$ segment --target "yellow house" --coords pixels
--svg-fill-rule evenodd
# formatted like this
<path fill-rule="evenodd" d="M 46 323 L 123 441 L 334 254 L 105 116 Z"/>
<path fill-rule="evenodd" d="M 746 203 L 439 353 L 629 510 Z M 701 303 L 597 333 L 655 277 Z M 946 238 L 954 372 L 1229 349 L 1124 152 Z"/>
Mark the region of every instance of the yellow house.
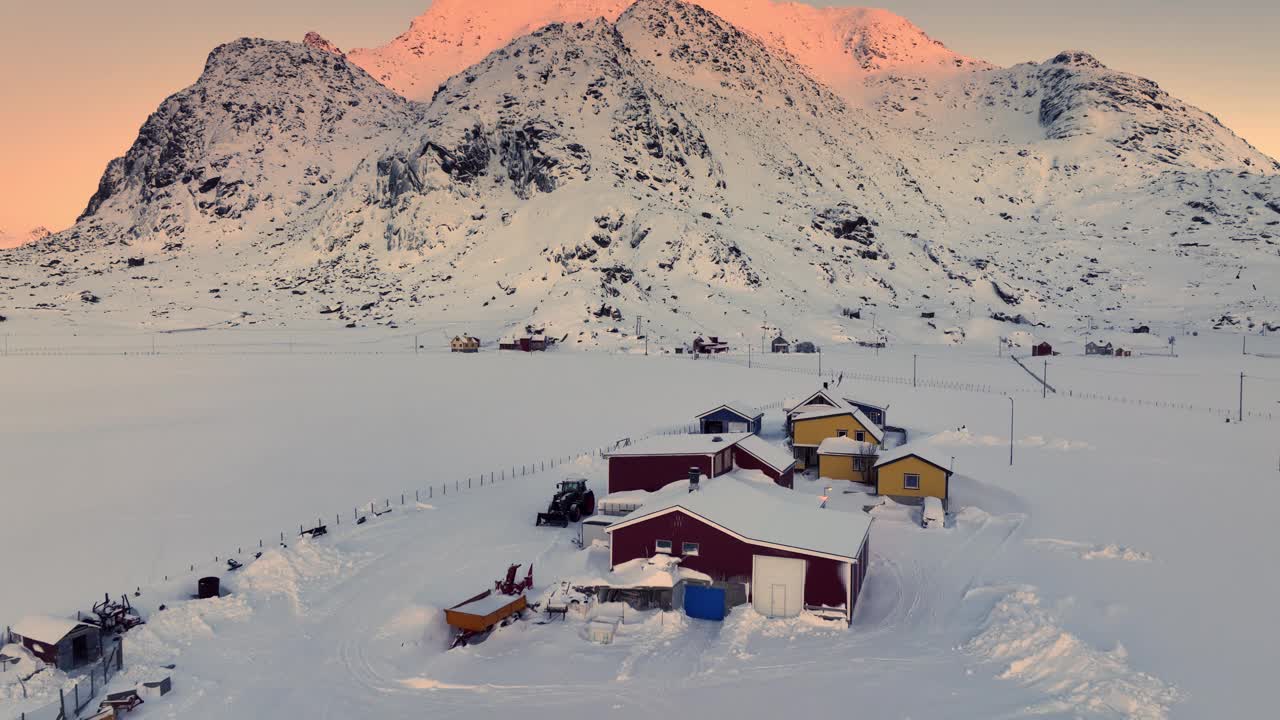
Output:
<path fill-rule="evenodd" d="M 818 464 L 818 449 L 822 442 L 828 438 L 847 437 L 857 442 L 869 443 L 878 447 L 883 441 L 883 431 L 857 408 L 846 406 L 840 406 L 798 414 L 792 419 L 791 426 L 793 451 L 799 468 L 813 467 Z"/>
<path fill-rule="evenodd" d="M 474 353 L 479 352 L 480 342 L 478 338 L 467 335 L 455 336 L 451 342 L 451 352 Z"/>
<path fill-rule="evenodd" d="M 876 462 L 873 469 L 877 494 L 898 498 L 922 498 L 932 496 L 947 502 L 949 491 L 949 480 L 953 472 L 935 458 L 931 458 L 925 449 L 907 445 L 896 448 L 882 456 Z"/>
<path fill-rule="evenodd" d="M 870 482 L 872 477 L 872 468 L 876 458 L 877 446 L 867 442 L 859 442 L 846 436 L 826 438 L 822 441 L 817 451 L 819 476 L 824 479 L 843 480 L 864 483 Z"/>

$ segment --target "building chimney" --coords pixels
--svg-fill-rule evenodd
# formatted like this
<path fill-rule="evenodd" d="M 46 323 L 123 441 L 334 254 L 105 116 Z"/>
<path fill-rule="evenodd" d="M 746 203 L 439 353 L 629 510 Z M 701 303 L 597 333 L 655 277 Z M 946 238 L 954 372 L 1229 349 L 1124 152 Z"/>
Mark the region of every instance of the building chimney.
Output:
<path fill-rule="evenodd" d="M 695 466 L 690 468 L 688 472 L 689 486 L 689 492 L 691 493 L 699 490 L 699 486 L 700 478 L 702 474 L 700 468 Z"/>

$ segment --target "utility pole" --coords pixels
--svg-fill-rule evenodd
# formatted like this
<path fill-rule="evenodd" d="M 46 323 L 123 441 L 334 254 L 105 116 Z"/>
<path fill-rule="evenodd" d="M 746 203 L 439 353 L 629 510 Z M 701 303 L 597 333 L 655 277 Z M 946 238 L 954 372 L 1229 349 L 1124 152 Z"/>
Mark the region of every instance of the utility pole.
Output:
<path fill-rule="evenodd" d="M 1010 434 L 1009 457 L 1009 462 L 1010 466 L 1013 466 L 1014 454 L 1014 399 L 1012 396 L 1008 396 L 1010 404 Z"/>
<path fill-rule="evenodd" d="M 1047 391 L 1048 387 L 1047 380 L 1047 357 L 1044 362 L 1044 369 L 1042 379 L 1042 398 L 1047 398 Z"/>
<path fill-rule="evenodd" d="M 821 377 L 822 371 L 822 361 L 821 348 L 819 347 L 817 352 L 818 356 L 818 376 Z"/>
<path fill-rule="evenodd" d="M 917 360 L 918 356 L 917 354 L 913 354 L 913 387 L 917 387 Z"/>
<path fill-rule="evenodd" d="M 1239 422 L 1243 422 L 1243 392 L 1245 373 L 1240 372 L 1239 391 L 1238 421 Z"/>
<path fill-rule="evenodd" d="M 752 348 L 748 343 L 748 368 L 751 369 L 752 365 Z"/>
<path fill-rule="evenodd" d="M 419 340 L 419 336 L 415 334 L 414 339 L 414 345 L 415 355 L 419 354 L 419 349 L 420 345 Z"/>
<path fill-rule="evenodd" d="M 1242 355 L 1247 355 L 1247 335 L 1242 335 Z"/>

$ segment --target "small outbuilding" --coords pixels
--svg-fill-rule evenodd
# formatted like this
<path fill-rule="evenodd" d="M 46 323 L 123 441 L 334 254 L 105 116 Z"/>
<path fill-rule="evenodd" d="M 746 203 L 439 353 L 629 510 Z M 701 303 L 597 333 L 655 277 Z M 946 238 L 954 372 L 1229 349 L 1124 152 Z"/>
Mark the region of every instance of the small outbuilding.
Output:
<path fill-rule="evenodd" d="M 766 617 L 793 617 L 806 610 L 837 613 L 850 623 L 865 577 L 872 520 L 866 514 L 819 508 L 817 500 L 773 485 L 731 475 L 707 481 L 697 493 L 670 493 L 610 526 L 610 565 L 615 568 L 632 561 L 665 554 L 681 559 L 681 567 L 702 572 L 717 582 L 745 590 L 754 609 Z"/>
<path fill-rule="evenodd" d="M 101 632 L 98 627 L 72 619 L 47 616 L 27 616 L 12 627 L 10 641 L 19 643 L 39 659 L 66 672 L 90 663 L 100 658 L 102 654 Z"/>
<path fill-rule="evenodd" d="M 878 446 L 868 442 L 860 442 L 846 436 L 826 438 L 820 444 L 817 451 L 819 476 L 825 479 L 844 480 L 868 484 L 872 479 L 872 469 L 877 458 Z"/>
<path fill-rule="evenodd" d="M 886 495 L 899 500 L 918 501 L 926 497 L 937 497 L 945 503 L 949 500 L 949 482 L 952 472 L 941 458 L 934 455 L 933 451 L 918 443 L 897 447 L 880 456 L 875 463 L 873 471 L 877 494 Z"/>
<path fill-rule="evenodd" d="M 1041 343 L 1037 344 L 1032 347 L 1032 357 L 1050 356 L 1053 355 L 1053 348 L 1050 343 L 1042 341 Z"/>
<path fill-rule="evenodd" d="M 583 548 L 589 548 L 597 541 L 607 545 L 608 541 L 607 528 L 615 522 L 617 518 L 604 515 L 596 515 L 582 520 L 580 528 L 580 543 Z"/>
<path fill-rule="evenodd" d="M 636 490 L 654 492 L 674 482 L 690 479 L 691 472 L 695 469 L 704 477 L 713 478 L 734 470 L 734 447 L 749 434 L 697 434 L 658 436 L 608 452 L 609 473 L 608 493 L 612 494 Z"/>
<path fill-rule="evenodd" d="M 1090 355 L 1111 356 L 1115 354 L 1115 350 L 1110 342 L 1104 343 L 1099 343 L 1091 341 L 1086 344 L 1085 351 L 1086 355 Z"/>
<path fill-rule="evenodd" d="M 700 432 L 704 434 L 737 433 L 759 433 L 762 425 L 763 413 L 753 406 L 739 401 L 733 401 L 719 406 L 696 417 Z"/>
<path fill-rule="evenodd" d="M 781 335 L 773 339 L 771 346 L 772 353 L 777 353 L 786 354 L 790 352 L 791 346 L 789 342 Z"/>

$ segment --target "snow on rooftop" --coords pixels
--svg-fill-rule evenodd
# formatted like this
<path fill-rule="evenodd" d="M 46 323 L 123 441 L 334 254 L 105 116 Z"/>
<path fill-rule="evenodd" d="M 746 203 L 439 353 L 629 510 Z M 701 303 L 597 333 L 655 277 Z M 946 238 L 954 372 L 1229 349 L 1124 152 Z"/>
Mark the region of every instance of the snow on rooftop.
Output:
<path fill-rule="evenodd" d="M 878 442 L 883 440 L 884 434 L 882 429 L 868 418 L 860 409 L 842 403 L 840 406 L 804 412 L 795 416 L 794 420 L 806 420 L 848 414 L 853 416 Z"/>
<path fill-rule="evenodd" d="M 496 591 L 492 591 L 487 595 L 451 608 L 459 611 L 476 615 L 485 616 L 502 609 L 516 600 L 519 596 L 506 595 Z"/>
<path fill-rule="evenodd" d="M 84 623 L 68 618 L 40 615 L 26 616 L 11 628 L 12 632 L 29 639 L 51 645 L 57 643 L 72 631 Z"/>
<path fill-rule="evenodd" d="M 787 398 L 784 402 L 783 407 L 786 412 L 792 412 L 811 403 L 814 399 L 820 395 L 828 399 L 837 406 L 841 405 L 843 401 L 834 391 L 828 388 L 824 388 L 818 390 L 811 394 L 802 398 Z"/>
<path fill-rule="evenodd" d="M 761 415 L 762 411 L 757 407 L 749 403 L 734 400 L 715 407 L 699 416 L 710 414 L 722 408 L 726 408 L 744 417 L 753 419 Z"/>
<path fill-rule="evenodd" d="M 691 434 L 656 436 L 610 452 L 609 456 L 682 455 L 710 455 L 737 444 L 745 438 L 749 437 L 751 433 L 724 433 L 722 434 Z"/>
<path fill-rule="evenodd" d="M 950 468 L 950 458 L 941 456 L 930 443 L 930 438 L 898 446 L 888 450 L 879 456 L 874 467 L 879 467 L 909 456 L 914 455 L 943 468 Z"/>
<path fill-rule="evenodd" d="M 655 493 L 653 502 L 627 516 L 606 530 L 610 532 L 641 519 L 680 508 L 708 520 L 751 542 L 855 559 L 873 519 L 864 513 L 819 508 L 819 498 L 753 479 L 761 474 L 734 472 L 702 483 L 699 491 L 681 494 L 665 492 Z"/>
<path fill-rule="evenodd" d="M 824 439 L 820 444 L 818 450 L 819 454 L 836 455 L 876 455 L 877 447 L 874 443 L 860 442 L 846 436 L 847 437 L 833 437 Z"/>
<path fill-rule="evenodd" d="M 790 452 L 783 448 L 767 441 L 754 434 L 737 443 L 737 447 L 747 452 L 775 470 L 782 472 L 792 467 L 795 461 Z"/>
<path fill-rule="evenodd" d="M 607 586 L 617 588 L 633 588 L 674 587 L 680 580 L 690 580 L 708 583 L 713 581 L 709 575 L 680 566 L 681 558 L 660 554 L 650 558 L 638 558 L 618 564 L 609 574 L 596 577 L 574 578 L 573 584 L 579 586 Z"/>

